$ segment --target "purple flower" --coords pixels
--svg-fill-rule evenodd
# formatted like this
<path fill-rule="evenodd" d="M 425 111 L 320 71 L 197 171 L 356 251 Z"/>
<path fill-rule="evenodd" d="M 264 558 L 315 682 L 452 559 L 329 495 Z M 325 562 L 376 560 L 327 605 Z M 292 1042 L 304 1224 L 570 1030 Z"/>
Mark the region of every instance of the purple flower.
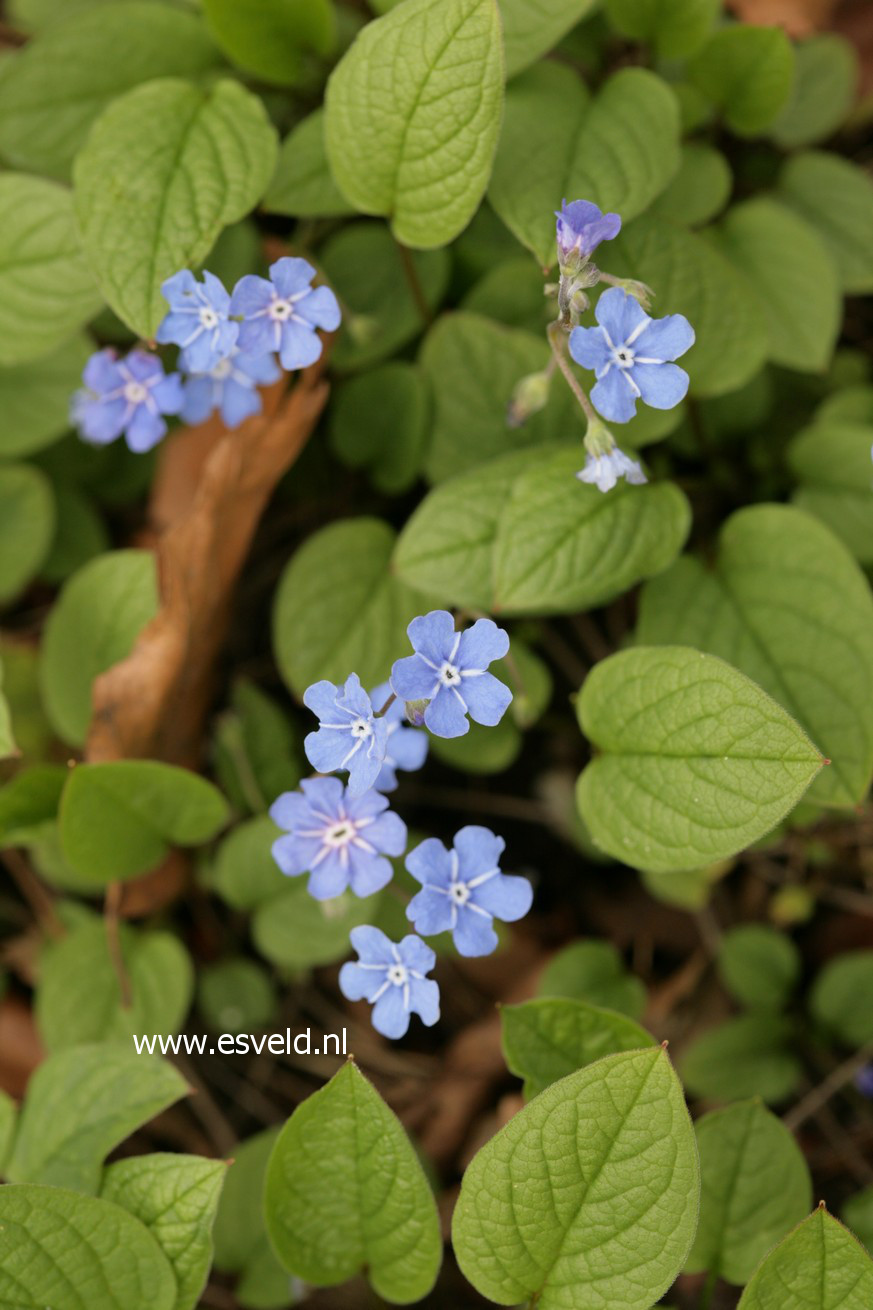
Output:
<path fill-rule="evenodd" d="M 157 329 L 156 342 L 163 344 L 177 344 L 181 349 L 180 366 L 190 373 L 207 373 L 228 356 L 236 343 L 240 325 L 229 320 L 230 296 L 219 279 L 206 270 L 202 285 L 190 270 L 184 269 L 164 282 L 160 290 L 171 308 Z"/>
<path fill-rule="evenodd" d="M 254 357 L 243 354 L 234 346 L 228 357 L 221 360 L 208 372 L 189 375 L 184 381 L 184 402 L 180 417 L 189 424 L 200 424 L 216 409 L 220 411 L 223 422 L 228 429 L 237 428 L 245 419 L 262 412 L 262 399 L 258 387 L 276 382 L 283 374 L 272 354 Z"/>
<path fill-rule="evenodd" d="M 510 922 L 521 919 L 530 909 L 533 895 L 531 884 L 523 877 L 503 875 L 498 863 L 506 844 L 486 827 L 469 825 L 457 832 L 451 852 L 437 838 L 428 838 L 410 852 L 405 861 L 407 870 L 423 886 L 407 906 L 407 915 L 418 933 L 429 936 L 450 930 L 459 954 L 470 957 L 490 954 L 499 943 L 492 918 Z"/>
<path fill-rule="evenodd" d="M 452 615 L 445 610 L 436 610 L 412 620 L 407 631 L 416 654 L 396 661 L 392 668 L 391 685 L 396 695 L 404 701 L 428 700 L 423 722 L 434 735 L 449 738 L 465 735 L 469 730 L 468 713 L 475 722 L 488 726 L 496 726 L 512 699 L 510 690 L 486 669 L 490 663 L 505 656 L 509 648 L 509 636 L 490 619 L 480 619 L 463 632 L 456 632 Z"/>
<path fill-rule="evenodd" d="M 340 970 L 339 983 L 342 992 L 350 1000 L 366 999 L 373 1004 L 372 1022 L 375 1029 L 388 1038 L 400 1038 L 407 1032 L 411 1013 L 417 1013 L 426 1026 L 431 1026 L 439 1020 L 439 988 L 436 982 L 425 977 L 435 965 L 435 954 L 418 936 L 409 935 L 396 945 L 377 927 L 364 925 L 352 929 L 350 936 L 351 944 L 358 954 L 359 962 L 346 962 Z"/>
<path fill-rule="evenodd" d="M 107 445 L 124 433 L 127 445 L 133 452 L 142 453 L 154 447 L 167 433 L 167 425 L 162 416 L 179 414 L 183 403 L 182 383 L 178 374 L 165 375 L 162 363 L 156 356 L 136 348 L 121 360 L 112 349 L 104 349 L 91 356 L 83 372 L 84 388 L 73 397 L 71 416 L 84 440 L 96 445 Z"/>
<path fill-rule="evenodd" d="M 375 719 L 370 699 L 362 688 L 357 674 L 351 673 L 344 686 L 322 680 L 310 686 L 303 695 L 303 703 L 318 716 L 319 728 L 305 737 L 304 748 L 308 761 L 320 772 L 349 771 L 348 790 L 351 796 L 360 796 L 374 785 L 385 761 L 388 730 L 384 718 Z"/>
<path fill-rule="evenodd" d="M 322 343 L 316 332 L 317 327 L 331 332 L 339 326 L 341 316 L 336 296 L 328 287 L 311 287 L 315 269 L 302 258 L 282 257 L 270 267 L 270 282 L 255 275 L 246 275 L 236 284 L 231 300 L 230 315 L 242 317 L 237 344 L 242 352 L 254 356 L 278 351 L 283 368 L 289 371 L 306 367 L 316 361 L 322 353 Z"/>
<path fill-rule="evenodd" d="M 293 877 L 310 872 L 308 891 L 315 899 L 326 900 L 338 896 L 349 887 L 356 896 L 365 897 L 379 891 L 391 880 L 393 869 L 386 855 L 400 856 L 406 848 L 407 827 L 399 817 L 388 809 L 388 799 L 373 790 L 354 798 L 337 778 L 308 778 L 301 783 L 302 791 L 285 793 L 270 807 L 270 817 L 288 834 L 277 838 L 272 847 L 273 856 L 283 874 Z"/>
<path fill-rule="evenodd" d="M 578 200 L 568 204 L 564 199 L 561 211 L 555 211 L 557 220 L 557 242 L 562 262 L 574 251 L 578 251 L 583 261 L 587 259 L 602 241 L 614 239 L 621 229 L 621 217 L 614 213 L 603 213 L 595 203 L 585 200 Z"/>
<path fill-rule="evenodd" d="M 654 320 L 646 314 L 635 298 L 619 288 L 611 288 L 602 294 L 595 308 L 598 327 L 575 327 L 570 335 L 569 348 L 573 359 L 584 368 L 595 370 L 597 381 L 591 392 L 591 400 L 602 417 L 617 422 L 626 422 L 635 416 L 637 398 L 656 409 L 671 409 L 685 397 L 689 383 L 688 374 L 672 362 L 694 345 L 695 333 L 687 319 L 679 313 Z"/>
<path fill-rule="evenodd" d="M 429 744 L 427 734 L 408 726 L 403 701 L 394 699 L 382 718 L 387 728 L 387 741 L 386 752 L 382 767 L 374 785 L 377 790 L 386 792 L 395 790 L 398 785 L 396 770 L 415 771 L 422 767 L 428 754 Z M 371 692 L 370 700 L 378 712 L 392 694 L 390 683 L 385 682 Z"/>

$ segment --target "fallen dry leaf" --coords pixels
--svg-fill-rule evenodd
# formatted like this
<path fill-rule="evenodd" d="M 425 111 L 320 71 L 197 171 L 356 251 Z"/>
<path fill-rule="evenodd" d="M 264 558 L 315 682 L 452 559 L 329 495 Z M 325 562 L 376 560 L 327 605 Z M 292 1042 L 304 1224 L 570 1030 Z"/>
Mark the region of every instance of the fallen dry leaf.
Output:
<path fill-rule="evenodd" d="M 838 0 L 728 0 L 728 6 L 743 22 L 763 26 L 781 26 L 793 38 L 803 38 L 828 27 L 838 6 Z"/>

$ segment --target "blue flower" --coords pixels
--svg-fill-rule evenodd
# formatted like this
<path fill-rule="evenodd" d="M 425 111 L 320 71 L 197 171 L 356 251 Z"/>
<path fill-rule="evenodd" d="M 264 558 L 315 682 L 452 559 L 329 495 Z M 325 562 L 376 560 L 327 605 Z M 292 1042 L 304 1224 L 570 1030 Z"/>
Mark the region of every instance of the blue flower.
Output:
<path fill-rule="evenodd" d="M 435 954 L 419 937 L 409 934 L 396 945 L 377 927 L 362 925 L 351 930 L 350 940 L 359 957 L 359 963 L 347 962 L 341 968 L 339 978 L 340 989 L 347 998 L 354 1001 L 364 999 L 373 1004 L 372 1022 L 375 1029 L 388 1038 L 400 1038 L 407 1032 L 411 1013 L 417 1013 L 426 1026 L 431 1026 L 439 1020 L 439 988 L 436 982 L 425 977 L 435 966 Z"/>
<path fill-rule="evenodd" d="M 462 633 L 456 632 L 452 615 L 443 609 L 414 619 L 406 629 L 416 654 L 394 662 L 391 675 L 391 686 L 397 696 L 405 701 L 428 700 L 423 722 L 435 735 L 448 738 L 464 735 L 470 730 L 466 714 L 478 723 L 493 727 L 499 722 L 512 699 L 512 692 L 486 669 L 491 662 L 506 655 L 510 645 L 507 634 L 490 619 L 480 619 Z"/>
<path fill-rule="evenodd" d="M 573 359 L 583 367 L 596 371 L 597 381 L 591 392 L 591 400 L 601 416 L 616 422 L 626 422 L 635 415 L 637 398 L 656 409 L 671 409 L 685 397 L 689 383 L 687 372 L 671 362 L 686 352 L 694 343 L 695 333 L 686 318 L 678 313 L 654 320 L 646 314 L 635 298 L 619 288 L 611 288 L 601 295 L 594 311 L 599 327 L 575 327 L 570 335 L 569 348 Z"/>
<path fill-rule="evenodd" d="M 427 734 L 408 725 L 403 702 L 395 698 L 383 716 L 387 731 L 387 748 L 381 770 L 374 785 L 377 790 L 386 792 L 395 790 L 398 785 L 396 770 L 415 771 L 422 767 L 428 754 L 429 744 Z M 372 691 L 370 697 L 372 703 L 379 711 L 392 694 L 390 683 L 386 682 Z"/>
<path fill-rule="evenodd" d="M 316 332 L 317 327 L 331 332 L 339 326 L 341 316 L 336 296 L 328 287 L 311 288 L 315 269 L 302 258 L 282 257 L 270 267 L 270 282 L 255 275 L 246 275 L 237 283 L 231 299 L 230 312 L 232 316 L 242 316 L 237 344 L 242 352 L 255 356 L 278 351 L 283 368 L 289 371 L 306 367 L 316 361 L 322 353 L 322 343 Z"/>
<path fill-rule="evenodd" d="M 91 356 L 83 372 L 85 389 L 76 393 L 71 406 L 71 416 L 84 440 L 96 445 L 108 445 L 124 433 L 127 445 L 133 452 L 142 453 L 154 447 L 167 433 L 167 425 L 162 416 L 179 414 L 183 403 L 182 383 L 178 374 L 165 375 L 162 363 L 156 356 L 135 348 L 124 359 L 118 359 L 114 350 L 104 349 Z"/>
<path fill-rule="evenodd" d="M 602 241 L 614 239 L 621 229 L 621 217 L 614 213 L 603 213 L 595 203 L 584 200 L 578 200 L 568 204 L 564 199 L 561 211 L 555 211 L 557 220 L 557 243 L 562 260 L 566 260 L 573 251 L 577 251 L 584 261 L 588 258 Z"/>
<path fill-rule="evenodd" d="M 230 296 L 219 279 L 209 272 L 204 272 L 204 284 L 198 283 L 192 271 L 185 269 L 163 282 L 161 292 L 171 308 L 157 329 L 156 342 L 163 344 L 175 344 L 181 347 L 180 366 L 191 373 L 207 373 L 229 355 L 237 340 L 239 325 L 229 320 Z"/>
<path fill-rule="evenodd" d="M 423 886 L 407 906 L 407 915 L 418 933 L 428 936 L 450 930 L 459 954 L 469 957 L 487 955 L 497 947 L 498 939 L 493 927 L 493 917 L 510 923 L 521 918 L 530 910 L 533 894 L 531 884 L 523 877 L 503 875 L 498 863 L 505 846 L 503 840 L 485 827 L 469 825 L 457 832 L 451 852 L 436 838 L 426 839 L 406 857 L 406 869 Z"/>
<path fill-rule="evenodd" d="M 228 357 L 221 360 L 208 372 L 191 374 L 184 381 L 184 403 L 181 413 L 182 420 L 190 424 L 201 424 L 216 408 L 220 411 L 223 423 L 229 428 L 237 428 L 245 419 L 262 412 L 262 400 L 258 387 L 276 382 L 283 374 L 272 355 L 254 357 L 242 354 L 235 346 Z"/>
<path fill-rule="evenodd" d="M 309 872 L 308 892 L 317 900 L 326 900 L 338 896 L 349 886 L 356 896 L 366 897 L 383 888 L 391 879 L 394 870 L 385 855 L 400 856 L 406 848 L 407 827 L 398 816 L 387 809 L 389 801 L 382 795 L 372 790 L 359 797 L 353 797 L 337 778 L 304 779 L 301 792 L 283 793 L 270 808 L 270 817 L 288 834 L 277 838 L 272 847 L 273 856 L 283 874 L 294 877 Z"/>
<path fill-rule="evenodd" d="M 869 1099 L 873 1099 L 873 1062 L 862 1067 L 855 1075 L 855 1086 L 862 1095 Z"/>
<path fill-rule="evenodd" d="M 303 703 L 318 716 L 319 729 L 306 735 L 304 747 L 307 758 L 318 772 L 349 771 L 348 788 L 350 796 L 359 796 L 373 786 L 385 761 L 388 731 L 384 718 L 375 719 L 370 699 L 362 688 L 357 674 L 351 673 L 343 687 L 322 679 L 304 692 Z"/>
<path fill-rule="evenodd" d="M 575 475 L 582 482 L 596 485 L 601 492 L 607 492 L 615 486 L 620 478 L 624 477 L 633 486 L 647 483 L 647 478 L 639 463 L 631 459 L 616 445 L 610 452 L 596 455 L 587 452 L 585 467 Z"/>

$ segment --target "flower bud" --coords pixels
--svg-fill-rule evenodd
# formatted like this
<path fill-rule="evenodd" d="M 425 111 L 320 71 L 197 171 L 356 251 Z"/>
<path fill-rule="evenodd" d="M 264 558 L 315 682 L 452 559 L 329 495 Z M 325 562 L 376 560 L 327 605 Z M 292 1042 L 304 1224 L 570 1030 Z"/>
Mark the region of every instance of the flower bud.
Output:
<path fill-rule="evenodd" d="M 544 408 L 548 400 L 551 377 L 547 372 L 543 371 L 523 377 L 515 387 L 507 409 L 507 425 L 514 428 L 521 427 L 531 416 Z"/>

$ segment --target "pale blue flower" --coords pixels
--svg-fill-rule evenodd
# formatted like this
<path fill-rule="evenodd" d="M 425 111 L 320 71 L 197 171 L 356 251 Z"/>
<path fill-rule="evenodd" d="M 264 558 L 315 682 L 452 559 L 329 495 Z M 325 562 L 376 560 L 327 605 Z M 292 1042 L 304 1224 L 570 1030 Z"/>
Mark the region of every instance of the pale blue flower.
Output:
<path fill-rule="evenodd" d="M 490 954 L 499 943 L 492 919 L 511 922 L 522 918 L 531 907 L 533 894 L 530 882 L 523 877 L 503 875 L 498 865 L 506 843 L 484 826 L 468 825 L 455 835 L 453 848 L 449 850 L 436 838 L 427 838 L 406 857 L 406 868 L 423 887 L 408 904 L 407 913 L 417 932 L 426 937 L 451 930 L 456 948 L 462 956 L 480 956 Z"/>
<path fill-rule="evenodd" d="M 171 308 L 157 329 L 155 341 L 162 344 L 176 344 L 181 348 L 180 367 L 191 373 L 207 373 L 228 356 L 236 343 L 240 325 L 229 320 L 230 296 L 220 280 L 208 271 L 204 272 L 204 283 L 199 283 L 191 271 L 184 269 L 163 282 L 161 292 Z"/>
<path fill-rule="evenodd" d="M 338 896 L 349 887 L 356 896 L 366 897 L 382 889 L 392 878 L 393 868 L 386 856 L 399 856 L 405 851 L 407 837 L 406 824 L 388 808 L 388 798 L 372 790 L 354 798 L 336 777 L 305 779 L 301 784 L 302 791 L 283 793 L 270 808 L 270 817 L 287 832 L 272 844 L 273 856 L 283 874 L 294 877 L 309 872 L 308 892 L 317 899 L 326 900 Z"/>
<path fill-rule="evenodd" d="M 506 632 L 489 619 L 479 619 L 464 632 L 456 632 L 452 614 L 443 610 L 436 610 L 412 620 L 407 631 L 416 654 L 396 661 L 392 668 L 391 685 L 396 695 L 404 701 L 430 701 L 424 712 L 424 723 L 435 735 L 451 739 L 469 732 L 467 715 L 480 724 L 494 726 L 499 722 L 512 699 L 512 694 L 504 684 L 487 670 L 489 663 L 505 656 L 510 646 Z"/>
<path fill-rule="evenodd" d="M 236 284 L 231 300 L 230 315 L 242 319 L 237 343 L 241 351 L 252 356 L 278 352 L 283 368 L 290 371 L 303 368 L 315 362 L 322 354 L 322 342 L 315 329 L 336 330 L 342 317 L 334 292 L 325 286 L 311 287 L 316 270 L 303 258 L 283 257 L 271 266 L 269 281 L 254 275 L 246 275 Z"/>
<path fill-rule="evenodd" d="M 439 1019 L 439 988 L 436 982 L 425 977 L 435 966 L 435 954 L 419 937 L 410 934 L 395 945 L 379 928 L 363 924 L 351 931 L 350 940 L 359 957 L 359 962 L 347 962 L 341 968 L 339 978 L 340 989 L 347 998 L 354 1001 L 364 999 L 373 1004 L 372 1022 L 375 1029 L 388 1038 L 400 1038 L 407 1032 L 411 1013 L 417 1013 L 426 1026 L 433 1026 Z"/>
<path fill-rule="evenodd" d="M 82 374 L 85 387 L 72 398 L 71 415 L 85 441 L 97 445 L 109 444 L 124 434 L 128 447 L 137 454 L 150 450 L 165 436 L 168 428 L 163 416 L 179 414 L 183 403 L 182 383 L 178 374 L 165 375 L 162 363 L 156 356 L 140 349 L 133 349 L 121 360 L 112 349 L 104 349 L 91 356 Z"/>
<path fill-rule="evenodd" d="M 303 697 L 304 704 L 315 713 L 319 721 L 319 729 L 306 735 L 304 748 L 308 761 L 320 772 L 349 771 L 348 787 L 350 796 L 360 796 L 374 785 L 385 761 L 388 732 L 385 718 L 375 718 L 370 699 L 362 688 L 357 674 L 352 673 L 342 686 L 323 679 L 307 688 Z"/>
<path fill-rule="evenodd" d="M 679 404 L 688 390 L 689 376 L 684 370 L 671 362 L 686 352 L 694 344 L 695 334 L 687 319 L 679 313 L 655 320 L 648 316 L 635 298 L 619 288 L 611 288 L 602 294 L 594 310 L 598 327 L 575 327 L 569 337 L 570 354 L 579 365 L 596 373 L 597 381 L 591 392 L 591 401 L 602 416 L 614 422 L 627 422 L 635 415 L 637 398 L 656 409 L 669 409 Z"/>
<path fill-rule="evenodd" d="M 206 420 L 215 410 L 219 410 L 224 424 L 229 430 L 238 427 L 244 420 L 261 412 L 262 402 L 259 386 L 273 384 L 283 375 L 273 355 L 253 356 L 244 355 L 234 346 L 229 356 L 221 360 L 208 372 L 191 374 L 184 379 L 184 402 L 180 417 L 188 424 L 198 424 Z"/>
<path fill-rule="evenodd" d="M 582 482 L 596 485 L 601 492 L 609 492 L 623 476 L 633 486 L 647 483 L 647 478 L 639 463 L 631 459 L 618 447 L 614 446 L 611 452 L 595 455 L 587 452 L 585 467 L 575 475 Z"/>
<path fill-rule="evenodd" d="M 426 733 L 409 726 L 403 701 L 394 699 L 383 716 L 387 731 L 386 755 L 380 772 L 374 785 L 378 791 L 388 792 L 395 790 L 398 785 L 397 771 L 416 771 L 422 767 L 428 754 L 429 740 Z M 377 713 L 392 695 L 390 683 L 385 682 L 371 692 L 370 699 Z"/>

